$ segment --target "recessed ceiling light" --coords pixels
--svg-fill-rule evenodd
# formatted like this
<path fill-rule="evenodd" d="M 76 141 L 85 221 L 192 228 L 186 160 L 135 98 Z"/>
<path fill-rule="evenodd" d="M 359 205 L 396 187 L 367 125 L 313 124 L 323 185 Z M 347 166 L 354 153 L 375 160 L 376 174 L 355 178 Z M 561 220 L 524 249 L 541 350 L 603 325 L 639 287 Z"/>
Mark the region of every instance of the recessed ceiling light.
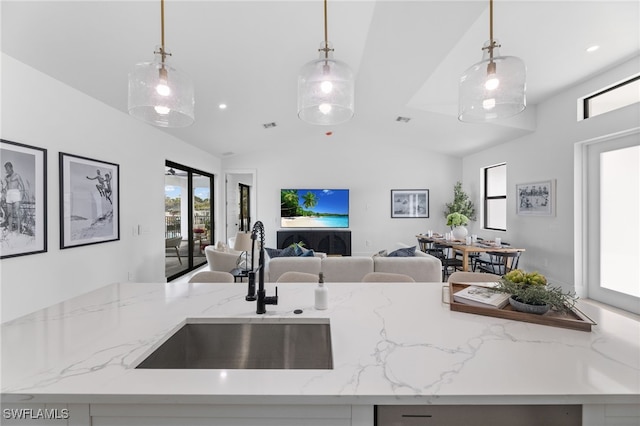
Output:
<path fill-rule="evenodd" d="M 219 105 L 219 109 L 226 109 L 227 107 L 227 105 L 223 103 L 222 103 L 220 104 Z"/>
<path fill-rule="evenodd" d="M 598 45 L 591 45 L 593 46 L 589 46 L 586 50 L 589 54 L 590 53 L 594 52 L 600 48 L 600 46 Z"/>

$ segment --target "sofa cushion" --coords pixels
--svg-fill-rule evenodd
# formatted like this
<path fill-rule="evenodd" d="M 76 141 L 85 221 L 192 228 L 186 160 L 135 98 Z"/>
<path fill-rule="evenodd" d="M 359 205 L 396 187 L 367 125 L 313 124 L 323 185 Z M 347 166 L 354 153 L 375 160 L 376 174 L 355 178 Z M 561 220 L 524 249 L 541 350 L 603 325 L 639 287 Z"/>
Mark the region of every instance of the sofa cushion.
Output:
<path fill-rule="evenodd" d="M 374 257 L 374 272 L 380 272 L 402 274 L 411 276 L 417 282 L 441 282 L 442 278 L 442 266 L 441 261 L 437 258 L 428 254 L 420 255 L 416 253 L 416 257 Z"/>
<path fill-rule="evenodd" d="M 401 248 L 400 248 L 389 253 L 387 257 L 413 257 L 415 256 L 416 246 L 411 247 Z"/>
<path fill-rule="evenodd" d="M 321 270 L 321 258 L 316 256 L 310 257 L 294 256 L 292 257 L 281 257 L 271 258 L 268 263 L 268 275 L 265 273 L 269 282 L 276 282 L 282 274 L 289 271 L 302 272 L 313 274 L 317 276 Z"/>
<path fill-rule="evenodd" d="M 349 256 L 344 257 L 338 256 L 330 256 L 323 259 L 321 267 L 325 282 L 360 282 L 366 274 L 373 271 L 374 266 L 372 258 L 367 256 L 358 257 L 358 256 L 353 257 Z"/>

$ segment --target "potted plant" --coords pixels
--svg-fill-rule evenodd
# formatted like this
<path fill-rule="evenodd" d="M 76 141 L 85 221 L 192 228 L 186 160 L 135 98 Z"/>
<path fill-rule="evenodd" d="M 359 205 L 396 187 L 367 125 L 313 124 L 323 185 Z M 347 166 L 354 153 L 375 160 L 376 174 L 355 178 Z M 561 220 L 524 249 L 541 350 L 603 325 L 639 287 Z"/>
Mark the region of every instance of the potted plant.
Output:
<path fill-rule="evenodd" d="M 468 232 L 465 226 L 469 223 L 469 218 L 465 215 L 458 212 L 454 212 L 447 215 L 447 226 L 451 227 L 454 238 L 458 240 L 463 240 L 467 236 Z"/>
<path fill-rule="evenodd" d="M 476 221 L 476 214 L 474 205 L 467 194 L 463 191 L 462 187 L 462 183 L 458 181 L 454 186 L 454 200 L 450 203 L 446 203 L 445 206 L 444 216 L 446 217 L 450 214 L 456 212 L 460 213 L 466 216 L 469 220 Z"/>
<path fill-rule="evenodd" d="M 526 273 L 519 269 L 515 269 L 503 276 L 495 290 L 511 295 L 509 302 L 514 309 L 523 312 L 541 314 L 545 313 L 550 309 L 561 312 L 565 312 L 572 309 L 578 297 L 573 293 L 569 292 L 565 292 L 559 287 L 550 286 L 545 276 L 537 272 Z"/>

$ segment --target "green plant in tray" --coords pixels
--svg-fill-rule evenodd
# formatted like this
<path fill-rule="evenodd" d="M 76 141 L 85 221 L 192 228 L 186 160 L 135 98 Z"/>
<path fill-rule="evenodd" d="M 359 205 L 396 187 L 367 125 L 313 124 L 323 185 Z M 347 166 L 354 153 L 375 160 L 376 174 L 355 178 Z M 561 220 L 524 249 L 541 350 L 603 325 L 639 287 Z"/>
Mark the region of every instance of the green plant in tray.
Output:
<path fill-rule="evenodd" d="M 526 304 L 535 305 L 549 305 L 554 311 L 568 311 L 573 308 L 578 297 L 573 292 L 564 292 L 561 287 L 552 286 L 548 284 L 546 278 L 541 274 L 537 272 L 533 272 L 527 273 L 519 269 L 515 269 L 504 275 L 495 290 L 510 294 L 518 301 Z"/>

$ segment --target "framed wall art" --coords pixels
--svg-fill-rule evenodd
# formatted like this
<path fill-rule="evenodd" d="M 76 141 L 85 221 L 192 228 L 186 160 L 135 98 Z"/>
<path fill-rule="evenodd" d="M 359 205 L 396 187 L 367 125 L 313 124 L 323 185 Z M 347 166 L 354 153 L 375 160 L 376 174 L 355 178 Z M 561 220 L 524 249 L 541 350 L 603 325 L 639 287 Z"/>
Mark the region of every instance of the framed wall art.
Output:
<path fill-rule="evenodd" d="M 391 218 L 429 218 L 429 189 L 398 190 L 391 190 Z"/>
<path fill-rule="evenodd" d="M 119 165 L 111 163 L 64 153 L 59 153 L 60 179 L 60 249 L 119 240 L 120 236 L 119 225 Z"/>
<path fill-rule="evenodd" d="M 516 184 L 516 192 L 517 196 L 516 205 L 516 211 L 517 215 L 539 216 L 555 216 L 555 192 L 556 180 L 549 180 L 520 184 Z"/>
<path fill-rule="evenodd" d="M 6 140 L 0 139 L 0 163 L 3 169 L 1 184 L 0 213 L 0 258 L 5 258 L 47 252 L 47 150 Z"/>

